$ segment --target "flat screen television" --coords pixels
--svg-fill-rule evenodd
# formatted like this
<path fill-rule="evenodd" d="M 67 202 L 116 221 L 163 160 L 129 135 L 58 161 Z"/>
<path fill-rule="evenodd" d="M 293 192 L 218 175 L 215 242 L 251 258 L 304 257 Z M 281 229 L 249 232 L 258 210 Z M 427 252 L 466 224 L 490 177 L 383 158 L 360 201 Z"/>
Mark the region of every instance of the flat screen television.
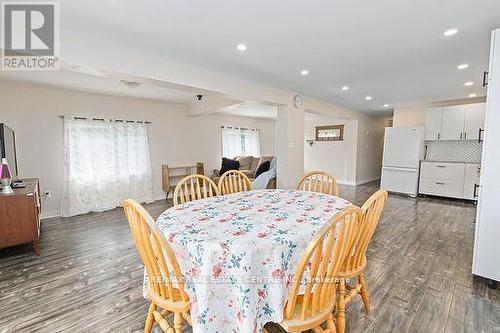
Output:
<path fill-rule="evenodd" d="M 13 130 L 4 123 L 0 123 L 0 157 L 6 158 L 12 171 L 13 175 L 13 179 L 18 179 L 18 167 L 17 162 L 16 147 L 15 134 Z"/>

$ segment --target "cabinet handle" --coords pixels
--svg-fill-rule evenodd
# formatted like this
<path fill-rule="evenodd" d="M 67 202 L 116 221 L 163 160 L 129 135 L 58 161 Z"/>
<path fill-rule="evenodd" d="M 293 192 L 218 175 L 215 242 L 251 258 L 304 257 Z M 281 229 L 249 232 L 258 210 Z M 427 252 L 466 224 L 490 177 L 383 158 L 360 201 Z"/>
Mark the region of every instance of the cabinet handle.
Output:
<path fill-rule="evenodd" d="M 462 139 L 462 135 L 463 135 L 461 131 L 460 135 L 460 139 Z"/>
<path fill-rule="evenodd" d="M 440 138 L 440 133 L 438 133 L 437 135 L 438 141 Z"/>
<path fill-rule="evenodd" d="M 468 133 L 464 132 L 464 139 L 467 139 L 467 134 Z"/>
<path fill-rule="evenodd" d="M 473 196 L 475 199 L 478 195 L 477 194 L 477 190 L 479 186 L 478 184 L 474 184 L 474 189 Z"/>
<path fill-rule="evenodd" d="M 441 182 L 437 182 L 434 184 L 441 185 L 445 185 L 445 183 Z"/>
<path fill-rule="evenodd" d="M 483 87 L 486 87 L 488 84 L 488 74 L 490 74 L 486 71 L 484 71 L 483 74 Z"/>
<path fill-rule="evenodd" d="M 482 136 L 482 132 L 485 131 L 481 128 L 479 128 L 478 141 L 480 143 L 484 142 L 483 141 Z"/>
<path fill-rule="evenodd" d="M 446 166 L 444 165 L 437 165 L 438 168 L 446 168 Z"/>

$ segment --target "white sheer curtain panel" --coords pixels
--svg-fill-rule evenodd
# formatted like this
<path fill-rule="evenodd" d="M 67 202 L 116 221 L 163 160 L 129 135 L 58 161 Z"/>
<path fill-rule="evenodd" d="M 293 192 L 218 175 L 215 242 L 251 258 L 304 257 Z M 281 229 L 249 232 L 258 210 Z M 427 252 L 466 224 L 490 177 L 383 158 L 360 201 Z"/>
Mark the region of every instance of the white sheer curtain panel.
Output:
<path fill-rule="evenodd" d="M 245 146 L 245 155 L 254 156 L 261 156 L 260 134 L 260 131 L 256 129 L 244 129 L 246 130 L 242 130 L 244 135 L 243 136 L 243 137 L 245 141 L 244 148 Z"/>
<path fill-rule="evenodd" d="M 260 131 L 257 129 L 251 129 L 232 127 L 222 127 L 222 151 L 223 157 L 232 158 L 239 156 L 261 156 L 260 141 Z"/>
<path fill-rule="evenodd" d="M 71 117 L 64 117 L 65 170 L 64 193 L 62 204 L 62 216 L 71 216 L 91 212 L 102 211 L 120 206 L 125 199 L 132 198 L 140 202 L 148 202 L 153 201 L 153 186 L 149 144 L 146 124 L 140 123 L 78 119 Z"/>
<path fill-rule="evenodd" d="M 228 158 L 233 158 L 236 156 L 241 155 L 242 149 L 242 140 L 241 133 L 239 129 L 231 128 L 222 128 L 222 156 Z"/>

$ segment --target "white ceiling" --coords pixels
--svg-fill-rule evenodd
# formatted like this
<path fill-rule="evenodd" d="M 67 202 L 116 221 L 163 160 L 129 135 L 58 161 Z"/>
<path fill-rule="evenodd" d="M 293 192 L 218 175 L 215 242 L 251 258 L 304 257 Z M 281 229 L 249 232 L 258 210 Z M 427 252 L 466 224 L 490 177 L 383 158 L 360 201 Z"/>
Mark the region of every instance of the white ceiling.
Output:
<path fill-rule="evenodd" d="M 144 52 L 199 66 L 279 88 L 291 90 L 357 110 L 368 111 L 382 110 L 385 103 L 391 108 L 398 105 L 463 98 L 472 93 L 484 96 L 485 90 L 481 87 L 482 71 L 487 68 L 490 30 L 500 27 L 500 0 L 421 0 L 417 1 L 383 0 L 374 1 L 358 0 L 307 1 L 299 0 L 280 1 L 258 0 L 245 2 L 232 0 L 210 1 L 179 1 L 74 0 L 60 2 L 61 22 L 61 34 L 67 36 L 73 31 L 126 46 L 140 49 Z M 1 73 L 1 77 L 46 83 L 67 88 L 166 100 L 183 103 L 193 101 L 193 92 L 179 91 L 162 87 L 145 85 L 133 90 L 117 85 L 116 80 L 97 78 L 85 74 L 63 71 L 59 73 Z M 458 34 L 448 38 L 443 37 L 443 32 L 450 28 L 459 28 Z M 248 47 L 246 52 L 238 52 L 235 46 L 244 42 Z M 455 66 L 464 62 L 470 64 L 468 69 L 460 72 Z M 310 75 L 300 76 L 301 69 L 309 69 Z M 474 81 L 474 87 L 464 87 L 465 81 Z M 346 93 L 340 89 L 343 85 L 351 87 Z M 370 102 L 363 98 L 368 95 L 374 97 Z M 64 42 L 60 53 L 64 59 Z"/>
<path fill-rule="evenodd" d="M 442 100 L 467 97 L 469 93 L 485 94 L 484 89 L 479 87 L 482 73 L 487 67 L 490 30 L 500 26 L 500 0 L 421 0 L 417 1 L 383 0 L 374 1 L 358 0 L 307 1 L 299 0 L 280 1 L 258 0 L 244 2 L 231 0 L 213 1 L 177 1 L 73 0 L 62 2 L 60 7 L 62 28 L 112 41 L 171 59 L 198 65 L 279 88 L 289 89 L 358 110 L 377 110 L 387 103 L 391 105 Z M 459 28 L 459 33 L 449 38 L 443 37 L 443 32 L 450 28 Z M 244 43 L 249 47 L 245 53 L 234 49 L 238 43 Z M 464 71 L 457 70 L 456 65 L 467 62 L 470 67 Z M 464 81 L 475 81 L 474 88 L 464 87 Z M 303 78 L 299 73 L 305 67 L 311 72 Z M 347 93 L 341 91 L 342 84 L 351 87 Z M 372 101 L 364 101 L 367 95 L 373 96 Z M 64 58 L 64 44 L 60 50 Z"/>
<path fill-rule="evenodd" d="M 93 74 L 88 74 L 67 70 L 61 70 L 59 71 L 39 71 L 35 72 L 5 71 L 0 71 L 0 80 L 13 80 L 25 82 L 30 82 L 43 84 L 61 88 L 97 93 L 112 95 L 152 99 L 184 104 L 192 103 L 195 99 L 195 93 L 172 89 L 143 83 L 139 86 L 134 88 L 130 88 L 121 84 L 119 79 L 110 77 L 102 76 L 97 73 Z"/>

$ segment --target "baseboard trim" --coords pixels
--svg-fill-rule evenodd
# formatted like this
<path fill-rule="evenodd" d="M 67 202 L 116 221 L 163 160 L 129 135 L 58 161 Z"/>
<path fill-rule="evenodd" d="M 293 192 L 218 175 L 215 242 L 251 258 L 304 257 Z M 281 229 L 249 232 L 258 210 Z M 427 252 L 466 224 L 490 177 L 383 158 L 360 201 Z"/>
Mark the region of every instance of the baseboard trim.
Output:
<path fill-rule="evenodd" d="M 354 186 L 357 184 L 353 181 L 340 180 L 336 180 L 337 182 L 337 184 L 343 185 Z"/>
<path fill-rule="evenodd" d="M 47 219 L 51 218 L 60 217 L 61 215 L 60 211 L 56 210 L 48 210 L 50 211 L 43 212 L 41 215 L 41 219 Z"/>

